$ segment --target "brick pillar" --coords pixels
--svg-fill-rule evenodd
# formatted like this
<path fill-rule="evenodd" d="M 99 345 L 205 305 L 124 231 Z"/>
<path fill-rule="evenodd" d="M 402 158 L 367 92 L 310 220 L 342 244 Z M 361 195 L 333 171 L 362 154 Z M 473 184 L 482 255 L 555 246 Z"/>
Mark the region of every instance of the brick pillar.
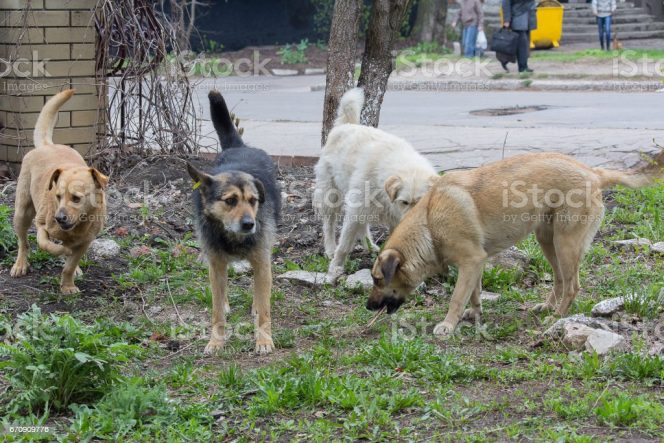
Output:
<path fill-rule="evenodd" d="M 98 98 L 95 83 L 95 46 L 96 34 L 92 15 L 97 0 L 1 0 L 0 5 L 0 96 L 0 161 L 20 162 L 24 154 L 33 147 L 33 129 L 39 112 L 47 99 L 61 90 L 71 87 L 76 88 L 76 95 L 62 108 L 53 138 L 56 143 L 70 145 L 85 155 L 93 150 L 97 141 L 97 120 L 101 121 L 102 113 L 98 112 Z"/>

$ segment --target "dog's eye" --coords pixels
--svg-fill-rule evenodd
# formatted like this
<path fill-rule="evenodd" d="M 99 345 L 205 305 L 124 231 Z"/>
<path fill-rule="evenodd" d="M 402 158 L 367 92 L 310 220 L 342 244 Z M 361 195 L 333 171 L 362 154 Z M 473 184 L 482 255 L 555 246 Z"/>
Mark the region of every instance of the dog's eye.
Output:
<path fill-rule="evenodd" d="M 80 202 L 81 201 L 81 197 L 77 196 L 72 196 L 71 201 L 76 204 Z"/>
<path fill-rule="evenodd" d="M 410 204 L 409 202 L 404 200 L 400 200 L 399 203 L 403 206 L 409 206 Z"/>
<path fill-rule="evenodd" d="M 237 198 L 233 197 L 231 197 L 224 200 L 227 205 L 231 206 L 235 206 L 237 203 Z"/>
<path fill-rule="evenodd" d="M 249 204 L 252 206 L 253 206 L 257 203 L 257 199 L 255 197 L 251 197 L 249 200 Z"/>

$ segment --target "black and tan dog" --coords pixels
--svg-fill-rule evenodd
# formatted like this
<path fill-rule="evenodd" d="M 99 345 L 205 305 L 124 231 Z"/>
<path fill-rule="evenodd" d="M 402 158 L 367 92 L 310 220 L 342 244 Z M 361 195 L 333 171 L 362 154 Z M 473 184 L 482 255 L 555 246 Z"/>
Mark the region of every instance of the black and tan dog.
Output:
<path fill-rule="evenodd" d="M 59 109 L 74 94 L 74 90 L 65 90 L 52 97 L 44 106 L 39 115 L 34 133 L 35 148 L 24 157 L 17 185 L 15 206 L 14 225 L 19 245 L 18 255 L 10 273 L 13 278 L 25 275 L 29 269 L 28 256 L 29 252 L 28 231 L 34 218 L 37 232 L 38 246 L 49 253 L 66 258 L 61 278 L 61 292 L 67 294 L 80 292 L 74 282 L 75 273 L 80 275 L 79 260 L 103 227 L 106 215 L 105 189 L 109 179 L 95 169 L 88 166 L 81 155 L 69 146 L 54 144 L 52 137 Z M 59 240 L 60 245 L 52 240 Z"/>
<path fill-rule="evenodd" d="M 458 278 L 445 319 L 434 327 L 434 334 L 444 336 L 453 332 L 462 316 L 478 320 L 481 313 L 480 297 L 482 272 L 487 258 L 513 245 L 533 231 L 555 275 L 554 287 L 546 302 L 535 306 L 535 310 L 555 309 L 558 315 L 565 315 L 579 291 L 579 265 L 599 227 L 604 214 L 602 190 L 617 184 L 635 188 L 651 185 L 657 178 L 664 179 L 664 151 L 649 166 L 638 170 L 625 172 L 586 166 L 568 156 L 557 154 L 527 154 L 500 161 L 469 171 L 452 172 L 438 178 L 432 188 L 406 216 L 391 235 L 373 267 L 374 288 L 367 303 L 367 309 L 376 310 L 386 307 L 388 314 L 396 311 L 409 293 L 426 278 L 439 273 L 450 263 L 458 267 Z M 471 308 L 463 311 L 470 299 Z"/>
<path fill-rule="evenodd" d="M 227 267 L 232 260 L 248 259 L 253 267 L 254 279 L 254 294 L 252 311 L 255 316 L 256 353 L 268 353 L 272 351 L 270 302 L 272 281 L 271 268 L 271 251 L 275 240 L 281 195 L 276 180 L 276 171 L 272 159 L 262 150 L 246 146 L 238 133 L 222 96 L 216 90 L 209 93 L 212 121 L 220 139 L 222 151 L 217 160 L 217 165 L 209 174 L 199 171 L 188 163 L 188 170 L 197 188 L 193 196 L 197 219 L 199 240 L 209 263 L 209 274 L 212 296 L 212 321 L 211 336 L 204 353 L 212 353 L 223 348 L 225 340 L 225 315 L 229 308 L 227 293 Z"/>

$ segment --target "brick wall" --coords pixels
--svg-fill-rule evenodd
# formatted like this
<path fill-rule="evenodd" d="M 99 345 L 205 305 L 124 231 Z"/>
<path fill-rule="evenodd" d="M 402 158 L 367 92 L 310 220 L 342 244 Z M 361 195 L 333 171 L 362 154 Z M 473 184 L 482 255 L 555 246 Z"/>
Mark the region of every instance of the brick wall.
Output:
<path fill-rule="evenodd" d="M 1 0 L 0 5 L 0 96 L 0 161 L 18 162 L 27 151 L 33 147 L 32 133 L 38 114 L 46 100 L 60 90 L 72 87 L 76 89 L 76 95 L 62 108 L 54 135 L 54 142 L 71 145 L 84 155 L 96 146 L 99 101 L 95 84 L 95 32 L 92 13 L 97 0 Z M 30 7 L 26 15 L 24 11 L 29 3 Z"/>

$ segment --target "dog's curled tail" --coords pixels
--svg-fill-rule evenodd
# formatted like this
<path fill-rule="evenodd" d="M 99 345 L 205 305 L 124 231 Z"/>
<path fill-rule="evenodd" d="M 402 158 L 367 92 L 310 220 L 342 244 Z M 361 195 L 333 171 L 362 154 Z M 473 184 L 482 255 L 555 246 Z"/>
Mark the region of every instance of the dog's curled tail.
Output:
<path fill-rule="evenodd" d="M 656 180 L 664 180 L 664 149 L 657 156 L 650 160 L 648 164 L 643 167 L 629 171 L 622 171 L 600 168 L 593 168 L 593 171 L 598 174 L 601 180 L 601 185 L 602 189 L 619 184 L 631 188 L 639 188 L 649 186 L 655 183 Z"/>
<path fill-rule="evenodd" d="M 344 124 L 359 124 L 361 111 L 364 104 L 364 92 L 362 88 L 353 88 L 344 94 L 341 99 L 334 126 L 338 126 Z"/>
<path fill-rule="evenodd" d="M 226 103 L 222 95 L 217 90 L 211 90 L 208 96 L 210 104 L 211 118 L 215 129 L 218 135 L 222 149 L 246 146 L 245 145 L 232 119 Z"/>
<path fill-rule="evenodd" d="M 46 145 L 53 144 L 52 136 L 54 128 L 57 122 L 57 118 L 59 110 L 65 102 L 66 102 L 74 95 L 75 91 L 74 89 L 68 89 L 61 92 L 50 98 L 43 107 L 38 117 L 34 132 L 34 145 L 38 148 Z"/>

